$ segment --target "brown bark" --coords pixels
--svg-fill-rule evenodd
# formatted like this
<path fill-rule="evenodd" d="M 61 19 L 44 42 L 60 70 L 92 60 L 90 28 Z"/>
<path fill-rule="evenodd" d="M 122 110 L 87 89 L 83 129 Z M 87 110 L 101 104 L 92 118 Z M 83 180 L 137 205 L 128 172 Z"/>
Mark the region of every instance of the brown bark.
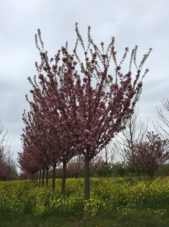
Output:
<path fill-rule="evenodd" d="M 41 178 L 42 174 L 41 173 L 41 169 L 39 172 L 39 184 L 41 182 Z"/>
<path fill-rule="evenodd" d="M 44 186 L 44 182 L 45 172 L 45 168 L 43 168 L 42 171 L 42 186 Z"/>
<path fill-rule="evenodd" d="M 66 182 L 66 162 L 63 162 L 63 166 L 62 175 L 62 185 L 61 192 L 63 196 L 65 196 L 65 192 Z"/>
<path fill-rule="evenodd" d="M 35 182 L 39 181 L 38 180 L 38 171 L 35 175 Z"/>
<path fill-rule="evenodd" d="M 52 191 L 55 191 L 55 185 L 56 171 L 56 163 L 53 164 L 53 168 L 52 181 Z"/>
<path fill-rule="evenodd" d="M 48 172 L 49 168 L 47 166 L 46 171 L 46 186 L 48 186 Z"/>
<path fill-rule="evenodd" d="M 89 200 L 90 198 L 90 162 L 89 158 L 85 157 L 85 161 L 84 165 L 85 163 L 84 170 L 84 196 L 85 200 Z"/>

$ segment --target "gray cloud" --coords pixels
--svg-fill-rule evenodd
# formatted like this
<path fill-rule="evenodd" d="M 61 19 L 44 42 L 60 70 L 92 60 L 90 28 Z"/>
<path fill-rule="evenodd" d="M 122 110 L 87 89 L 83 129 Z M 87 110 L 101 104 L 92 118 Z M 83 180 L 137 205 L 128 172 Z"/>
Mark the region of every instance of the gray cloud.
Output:
<path fill-rule="evenodd" d="M 112 35 L 116 37 L 117 50 L 121 53 L 126 46 L 134 47 L 135 43 L 139 45 L 139 58 L 150 47 L 154 48 L 152 54 L 147 63 L 150 69 L 150 73 L 145 77 L 143 92 L 138 105 L 140 110 L 140 115 L 145 121 L 148 117 L 150 121 L 156 118 L 156 106 L 160 104 L 161 99 L 165 97 L 169 97 L 168 91 L 169 83 L 168 77 L 169 41 L 169 2 L 166 0 L 151 0 L 144 2 L 141 0 L 107 0 L 103 1 L 76 0 L 67 1 L 51 0 L 50 1 L 44 0 L 8 0 L 0 2 L 0 99 L 1 103 L 0 108 L 0 117 L 4 127 L 8 130 L 8 134 L 11 142 L 11 148 L 16 158 L 16 153 L 21 150 L 20 135 L 22 131 L 23 124 L 21 118 L 23 110 L 27 105 L 24 97 L 29 91 L 30 87 L 27 81 L 27 77 L 35 74 L 34 62 L 39 59 L 34 42 L 34 35 L 38 27 L 42 29 L 45 45 L 51 55 L 55 53 L 58 48 L 68 40 L 71 47 L 75 40 L 74 25 L 77 20 L 83 35 L 86 35 L 87 26 L 91 25 L 94 38 L 98 42 L 104 40 L 108 42 Z"/>

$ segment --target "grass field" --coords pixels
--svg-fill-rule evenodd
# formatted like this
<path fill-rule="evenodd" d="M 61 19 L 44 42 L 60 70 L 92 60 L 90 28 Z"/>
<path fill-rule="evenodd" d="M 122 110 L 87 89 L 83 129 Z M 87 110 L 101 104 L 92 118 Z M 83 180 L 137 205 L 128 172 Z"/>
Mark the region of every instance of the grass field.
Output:
<path fill-rule="evenodd" d="M 139 226 L 151 227 L 155 226 L 159 227 L 164 226 L 169 227 L 169 178 L 158 178 L 153 181 L 145 180 L 138 183 L 135 179 L 113 178 L 93 178 L 91 181 L 91 199 L 87 202 L 83 200 L 83 179 L 67 179 L 66 197 L 62 198 L 60 194 L 61 184 L 61 180 L 56 180 L 56 193 L 51 192 L 51 187 L 43 187 L 37 183 L 32 183 L 24 181 L 14 181 L 0 182 L 0 227 L 13 226 L 22 227 L 26 227 L 63 226 L 105 226 L 126 226 L 141 227 Z M 87 213 L 87 220 L 84 219 L 84 213 Z"/>

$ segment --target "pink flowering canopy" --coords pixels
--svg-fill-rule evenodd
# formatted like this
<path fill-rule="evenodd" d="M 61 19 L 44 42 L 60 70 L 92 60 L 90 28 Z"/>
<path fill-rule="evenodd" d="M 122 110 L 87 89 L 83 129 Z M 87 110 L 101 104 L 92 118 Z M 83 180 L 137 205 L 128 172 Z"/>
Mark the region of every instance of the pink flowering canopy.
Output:
<path fill-rule="evenodd" d="M 123 74 L 122 65 L 129 54 L 129 49 L 125 47 L 125 51 L 120 62 L 117 61 L 117 55 L 114 44 L 115 40 L 114 37 L 106 49 L 103 42 L 100 48 L 96 45 L 91 37 L 89 26 L 88 31 L 88 44 L 85 46 L 76 24 L 76 28 L 77 39 L 75 47 L 72 52 L 68 52 L 68 47 L 62 47 L 54 57 L 49 60 L 47 53 L 44 49 L 43 43 L 41 39 L 41 34 L 39 30 L 36 39 L 37 46 L 40 51 L 41 63 L 36 65 L 39 75 L 39 88 L 48 107 L 48 112 L 46 116 L 46 122 L 52 121 L 51 115 L 55 116 L 55 120 L 58 128 L 58 124 L 69 134 L 69 138 L 72 138 L 72 144 L 71 149 L 81 152 L 86 155 L 91 159 L 108 144 L 115 134 L 124 129 L 127 121 L 131 116 L 134 110 L 134 107 L 140 95 L 142 88 L 142 80 L 148 70 L 141 74 L 143 65 L 150 53 L 151 49 L 143 57 L 139 65 L 137 65 L 136 60 L 137 46 L 131 51 L 129 61 L 129 69 Z M 77 51 L 79 43 L 83 52 L 83 60 L 81 60 Z M 130 71 L 133 64 L 135 68 L 135 75 Z M 32 85 L 36 88 L 37 84 L 30 79 Z M 38 97 L 38 92 L 34 91 L 34 95 Z M 63 132 L 61 139 L 66 139 Z"/>

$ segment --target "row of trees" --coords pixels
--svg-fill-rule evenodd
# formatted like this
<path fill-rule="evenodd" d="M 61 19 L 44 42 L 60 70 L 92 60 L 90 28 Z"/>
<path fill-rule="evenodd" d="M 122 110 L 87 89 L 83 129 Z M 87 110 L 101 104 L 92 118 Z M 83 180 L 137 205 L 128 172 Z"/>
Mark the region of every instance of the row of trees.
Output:
<path fill-rule="evenodd" d="M 159 133 L 147 130 L 147 125 L 146 128 L 142 122 L 138 122 L 138 116 L 136 112 L 128 122 L 126 129 L 122 132 L 121 136 L 117 137 L 114 143 L 104 149 L 100 156 L 95 157 L 90 164 L 90 170 L 91 176 L 99 177 L 118 176 L 137 176 L 140 180 L 144 175 L 149 175 L 151 179 L 156 175 L 164 176 L 169 175 L 169 170 L 168 165 L 166 162 L 169 158 L 169 144 L 166 138 L 166 133 Z M 67 167 L 67 177 L 83 177 L 84 175 L 83 171 L 84 167 L 84 157 L 80 155 L 73 158 L 68 162 Z M 113 156 L 117 153 L 118 154 L 122 153 L 121 161 L 116 163 Z M 58 165 L 56 175 L 59 179 L 62 175 L 62 167 Z M 24 173 L 20 176 L 28 179 L 29 175 Z M 36 173 L 36 180 L 41 179 Z M 51 171 L 49 171 L 49 177 L 52 177 Z M 167 127 L 165 127 L 165 132 L 167 132 Z M 45 180 L 42 180 L 43 185 Z M 160 113 L 162 113 L 161 109 Z"/>
<path fill-rule="evenodd" d="M 148 70 L 142 72 L 143 66 L 151 51 L 151 49 L 144 55 L 139 64 L 136 62 L 137 50 L 137 46 L 130 51 L 126 48 L 121 59 L 119 60 L 114 44 L 115 41 L 114 36 L 106 48 L 102 41 L 99 48 L 94 42 L 91 36 L 90 28 L 88 26 L 87 45 L 85 45 L 76 23 L 75 29 L 77 38 L 73 51 L 68 51 L 68 44 L 61 48 L 52 58 L 48 58 L 48 54 L 45 50 L 40 31 L 35 35 L 36 45 L 39 51 L 41 60 L 40 64 L 36 63 L 36 67 L 38 75 L 28 79 L 32 87 L 30 99 L 27 95 L 26 98 L 31 108 L 28 112 L 24 111 L 23 118 L 25 126 L 22 136 L 23 146 L 23 153 L 19 153 L 19 162 L 22 170 L 31 174 L 40 173 L 43 179 L 46 171 L 46 178 L 48 184 L 48 171 L 52 167 L 52 189 L 55 190 L 55 186 L 56 166 L 62 164 L 62 194 L 65 194 L 66 165 L 75 156 L 83 156 L 84 164 L 84 195 L 85 199 L 90 199 L 90 164 L 94 157 L 107 146 L 115 135 L 124 130 L 128 121 L 131 117 L 142 90 L 142 81 Z M 128 68 L 123 66 L 124 61 L 128 61 Z"/>

